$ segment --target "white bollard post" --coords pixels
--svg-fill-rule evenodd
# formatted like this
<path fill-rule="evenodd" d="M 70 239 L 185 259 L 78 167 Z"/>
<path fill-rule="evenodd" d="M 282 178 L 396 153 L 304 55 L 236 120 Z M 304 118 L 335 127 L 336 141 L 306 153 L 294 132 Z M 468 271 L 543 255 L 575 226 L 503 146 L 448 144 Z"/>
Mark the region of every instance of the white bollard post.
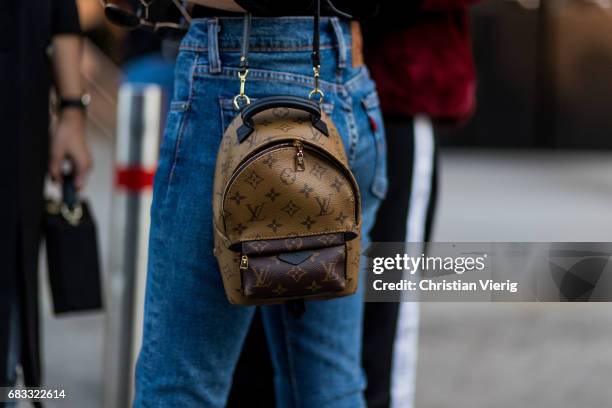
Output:
<path fill-rule="evenodd" d="M 162 88 L 154 84 L 125 84 L 119 90 L 117 132 L 115 151 L 115 190 L 113 198 L 109 271 L 107 294 L 107 316 L 105 372 L 105 408 L 128 408 L 133 398 L 135 364 L 141 344 L 149 226 L 149 210 L 151 205 L 153 177 L 158 158 L 162 109 Z"/>

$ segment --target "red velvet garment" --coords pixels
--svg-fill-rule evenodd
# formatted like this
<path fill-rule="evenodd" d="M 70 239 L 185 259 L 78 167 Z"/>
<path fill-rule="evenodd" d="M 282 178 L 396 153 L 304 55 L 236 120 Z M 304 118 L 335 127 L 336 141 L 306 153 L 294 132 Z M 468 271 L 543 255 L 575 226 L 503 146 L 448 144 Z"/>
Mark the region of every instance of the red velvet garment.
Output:
<path fill-rule="evenodd" d="M 420 113 L 426 114 L 436 120 L 458 122 L 466 120 L 474 110 L 476 81 L 471 47 L 467 6 L 475 0 L 424 0 L 422 12 L 409 27 L 382 36 L 377 43 L 369 43 L 365 50 L 367 64 L 377 84 L 383 111 L 386 115 L 413 116 Z"/>

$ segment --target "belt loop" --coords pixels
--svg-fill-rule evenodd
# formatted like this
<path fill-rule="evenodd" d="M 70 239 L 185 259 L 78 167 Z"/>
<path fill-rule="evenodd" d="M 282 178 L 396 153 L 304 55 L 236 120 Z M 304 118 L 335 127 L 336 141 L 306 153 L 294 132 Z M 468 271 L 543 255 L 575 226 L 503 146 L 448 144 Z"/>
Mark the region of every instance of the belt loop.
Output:
<path fill-rule="evenodd" d="M 209 70 L 210 73 L 221 73 L 222 71 L 221 63 L 219 55 L 219 47 L 218 34 L 220 30 L 219 21 L 217 18 L 212 18 L 208 20 L 208 28 L 207 32 L 208 36 L 208 48 Z"/>
<path fill-rule="evenodd" d="M 347 52 L 347 48 L 344 34 L 343 32 L 341 23 L 338 17 L 332 17 L 330 19 L 334 32 L 338 46 L 338 68 L 345 68 L 346 66 Z"/>

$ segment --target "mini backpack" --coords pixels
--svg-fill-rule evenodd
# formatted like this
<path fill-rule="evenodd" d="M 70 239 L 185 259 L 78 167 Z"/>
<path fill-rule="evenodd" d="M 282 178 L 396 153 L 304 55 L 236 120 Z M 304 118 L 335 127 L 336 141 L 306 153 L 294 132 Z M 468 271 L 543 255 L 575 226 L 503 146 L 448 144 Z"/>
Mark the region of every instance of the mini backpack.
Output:
<path fill-rule="evenodd" d="M 307 299 L 328 299 L 352 294 L 357 290 L 359 268 L 361 211 L 359 187 L 349 167 L 341 137 L 330 118 L 319 108 L 324 94 L 318 87 L 319 66 L 318 53 L 318 11 L 315 17 L 313 49 L 313 68 L 315 75 L 315 88 L 307 98 L 282 95 L 264 97 L 252 103 L 244 93 L 244 84 L 248 73 L 247 58 L 250 15 L 246 15 L 240 72 L 241 92 L 233 101 L 240 112 L 224 132 L 217 156 L 213 195 L 214 252 L 218 262 L 226 295 L 230 303 L 243 305 L 268 304 Z"/>

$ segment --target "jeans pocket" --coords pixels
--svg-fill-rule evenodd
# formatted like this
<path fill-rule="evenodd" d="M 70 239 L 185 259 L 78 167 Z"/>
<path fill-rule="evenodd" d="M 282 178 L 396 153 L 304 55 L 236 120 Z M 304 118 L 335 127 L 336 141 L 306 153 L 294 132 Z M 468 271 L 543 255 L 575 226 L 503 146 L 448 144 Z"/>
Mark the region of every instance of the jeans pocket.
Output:
<path fill-rule="evenodd" d="M 366 112 L 372 134 L 376 148 L 376 158 L 375 173 L 371 188 L 371 192 L 381 200 L 385 198 L 388 187 L 386 157 L 386 145 L 382 115 L 380 108 L 380 104 L 377 92 L 374 90 L 361 99 L 361 104 Z"/>
<path fill-rule="evenodd" d="M 165 189 L 171 183 L 176 165 L 177 165 L 182 139 L 184 123 L 186 114 L 189 108 L 189 103 L 185 101 L 172 101 L 170 107 L 160 148 L 160 158 L 157 172 L 155 190 Z"/>

